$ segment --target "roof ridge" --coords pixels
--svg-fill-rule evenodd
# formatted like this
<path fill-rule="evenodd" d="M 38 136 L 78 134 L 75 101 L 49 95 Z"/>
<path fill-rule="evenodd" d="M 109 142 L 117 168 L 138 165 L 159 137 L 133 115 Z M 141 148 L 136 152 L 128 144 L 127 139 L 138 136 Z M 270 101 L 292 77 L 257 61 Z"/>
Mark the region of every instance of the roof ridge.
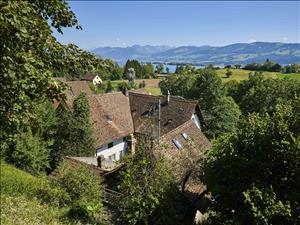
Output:
<path fill-rule="evenodd" d="M 152 98 L 154 98 L 167 97 L 167 95 L 160 95 L 156 96 L 148 94 L 139 93 L 135 92 L 129 92 L 129 95 L 138 95 L 142 97 L 142 96 Z M 170 95 L 171 98 L 176 98 L 177 101 L 186 102 L 196 103 L 197 105 L 198 101 L 197 100 L 189 99 L 183 98 L 185 97 Z"/>

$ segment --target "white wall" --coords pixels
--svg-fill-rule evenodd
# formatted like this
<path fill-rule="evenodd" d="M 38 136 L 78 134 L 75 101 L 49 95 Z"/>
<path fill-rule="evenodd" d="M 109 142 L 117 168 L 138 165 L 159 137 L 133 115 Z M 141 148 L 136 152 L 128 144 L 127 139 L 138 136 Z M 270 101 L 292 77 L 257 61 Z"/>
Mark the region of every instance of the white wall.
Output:
<path fill-rule="evenodd" d="M 110 156 L 114 154 L 115 154 L 115 161 L 121 160 L 120 159 L 120 152 L 123 151 L 123 156 L 126 152 L 127 148 L 127 143 L 123 141 L 123 138 L 121 138 L 116 140 L 112 143 L 114 143 L 113 147 L 109 148 L 108 149 L 108 144 L 106 144 L 100 147 L 96 150 L 96 156 L 104 155 L 104 158 L 109 159 L 109 155 Z"/>
<path fill-rule="evenodd" d="M 98 76 L 95 76 L 94 80 L 93 78 L 93 83 L 94 85 L 101 84 L 102 83 L 102 79 Z"/>
<path fill-rule="evenodd" d="M 199 129 L 201 129 L 201 125 L 200 120 L 197 114 L 195 112 L 192 116 L 192 118 L 191 118 Z"/>

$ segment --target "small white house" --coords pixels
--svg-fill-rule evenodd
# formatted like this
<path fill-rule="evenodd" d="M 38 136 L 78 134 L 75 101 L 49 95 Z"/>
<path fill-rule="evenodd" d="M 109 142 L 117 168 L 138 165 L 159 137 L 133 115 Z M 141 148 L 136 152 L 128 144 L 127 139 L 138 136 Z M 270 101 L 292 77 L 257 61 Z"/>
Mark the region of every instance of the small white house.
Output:
<path fill-rule="evenodd" d="M 81 79 L 85 81 L 90 81 L 96 86 L 102 84 L 102 80 L 99 75 L 95 74 L 91 74 L 89 73 L 85 75 L 84 78 Z"/>

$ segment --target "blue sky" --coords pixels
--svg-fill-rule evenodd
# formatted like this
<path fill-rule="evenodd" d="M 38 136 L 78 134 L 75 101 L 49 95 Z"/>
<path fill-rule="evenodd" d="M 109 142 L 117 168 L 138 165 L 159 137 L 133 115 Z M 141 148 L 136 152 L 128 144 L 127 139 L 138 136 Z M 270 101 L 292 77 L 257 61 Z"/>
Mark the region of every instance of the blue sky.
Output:
<path fill-rule="evenodd" d="M 111 2 L 105 1 L 68 1 L 84 30 L 77 30 L 73 28 L 64 29 L 64 34 L 61 35 L 56 32 L 53 33 L 61 43 L 74 43 L 80 47 L 86 49 L 90 49 L 101 46 L 118 46 L 123 47 L 135 44 L 148 45 L 169 45 L 173 46 L 190 45 L 194 45 L 198 46 L 205 45 L 220 46 L 240 42 L 268 41 L 271 42 L 300 42 L 300 2 L 277 1 L 273 2 L 268 1 L 264 2 L 226 1 L 203 2 L 197 1 L 189 2 L 177 1 L 173 2 L 169 1 L 149 1 L 143 2 L 131 1 L 115 1 Z"/>

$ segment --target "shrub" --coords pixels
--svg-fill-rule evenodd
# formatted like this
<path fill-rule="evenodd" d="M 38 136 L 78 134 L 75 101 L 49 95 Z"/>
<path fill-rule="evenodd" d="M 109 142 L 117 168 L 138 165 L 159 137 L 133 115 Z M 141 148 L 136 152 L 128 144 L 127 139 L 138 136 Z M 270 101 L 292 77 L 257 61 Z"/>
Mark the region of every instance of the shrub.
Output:
<path fill-rule="evenodd" d="M 103 191 L 100 184 L 100 178 L 92 172 L 88 166 L 82 165 L 78 165 L 74 168 L 70 166 L 67 162 L 63 162 L 60 166 L 58 170 L 59 174 L 57 178 L 57 183 L 69 194 L 71 201 L 70 205 L 71 209 L 69 213 L 70 217 L 83 220 L 86 222 L 90 222 L 95 223 L 100 221 L 103 207 L 101 200 L 103 195 Z"/>
<path fill-rule="evenodd" d="M 37 135 L 33 135 L 29 128 L 26 132 L 22 132 L 17 136 L 16 140 L 16 144 L 14 149 L 12 153 L 10 161 L 11 161 L 18 167 L 27 171 L 31 173 L 37 174 L 37 173 L 45 171 L 49 166 L 49 159 L 48 159 L 50 151 L 48 147 L 52 144 L 44 140 Z"/>

